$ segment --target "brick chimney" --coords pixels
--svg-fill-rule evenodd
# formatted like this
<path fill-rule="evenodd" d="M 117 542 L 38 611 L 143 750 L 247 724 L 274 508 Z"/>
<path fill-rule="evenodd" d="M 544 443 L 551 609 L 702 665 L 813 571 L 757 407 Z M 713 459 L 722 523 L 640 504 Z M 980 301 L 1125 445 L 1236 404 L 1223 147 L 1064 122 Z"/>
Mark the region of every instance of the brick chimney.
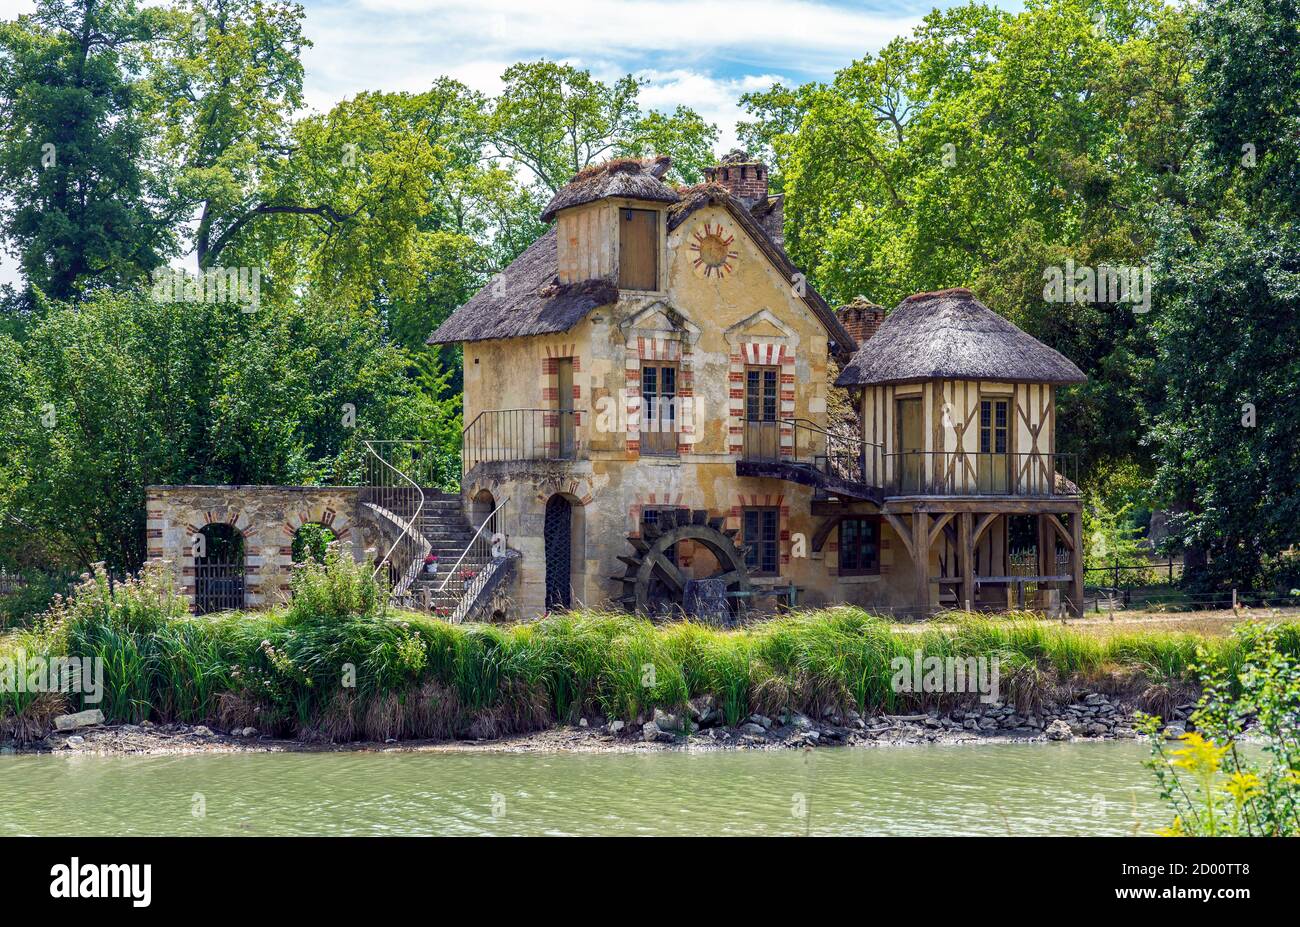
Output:
<path fill-rule="evenodd" d="M 853 301 L 836 309 L 836 314 L 840 321 L 859 346 L 874 335 L 883 321 L 885 312 L 884 308 L 872 302 L 864 296 L 859 295 Z"/>
<path fill-rule="evenodd" d="M 711 183 L 715 183 L 727 188 L 729 192 L 748 207 L 752 209 L 756 203 L 766 202 L 768 195 L 768 170 L 765 164 L 751 157 L 747 152 L 738 149 L 730 152 L 716 165 L 704 169 L 706 180 Z"/>

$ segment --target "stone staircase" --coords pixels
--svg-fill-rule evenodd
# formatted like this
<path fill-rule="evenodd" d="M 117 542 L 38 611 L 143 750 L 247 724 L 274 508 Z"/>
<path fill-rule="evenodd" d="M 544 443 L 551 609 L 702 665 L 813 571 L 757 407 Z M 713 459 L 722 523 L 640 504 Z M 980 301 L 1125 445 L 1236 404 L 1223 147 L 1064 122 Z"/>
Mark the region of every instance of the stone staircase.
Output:
<path fill-rule="evenodd" d="M 404 607 L 427 610 L 441 617 L 464 620 L 475 612 L 479 599 L 488 596 L 499 583 L 499 579 L 486 586 L 479 574 L 493 565 L 491 559 L 478 550 L 465 553 L 476 532 L 463 513 L 462 501 L 458 495 L 424 489 L 422 504 L 414 493 L 406 500 L 366 501 L 364 505 L 381 530 L 385 545 L 393 544 L 410 525 L 415 529 L 392 549 L 393 603 Z M 425 570 L 425 557 L 431 553 L 437 558 L 437 571 L 431 575 Z M 466 593 L 471 593 L 475 601 L 466 601 Z"/>
<path fill-rule="evenodd" d="M 486 564 L 470 555 L 465 558 L 444 589 L 439 589 L 472 540 L 475 528 L 466 519 L 459 496 L 426 490 L 424 505 L 416 525 L 421 535 L 428 541 L 431 551 L 438 559 L 438 572 L 432 576 L 420 572 L 408 587 L 407 596 L 414 607 L 428 607 L 438 615 L 449 616 L 456 610 L 469 585 Z"/>
<path fill-rule="evenodd" d="M 432 473 L 428 462 L 437 460 L 427 441 L 364 441 L 368 452 L 360 497 L 361 508 L 379 531 L 381 547 L 376 573 L 388 575 L 392 603 L 403 607 L 426 610 L 454 622 L 478 619 L 490 607 L 503 583 L 513 574 L 519 554 L 509 551 L 493 551 L 491 538 L 466 517 L 461 496 L 426 487 Z M 437 560 L 436 573 L 427 573 L 425 561 L 431 553 Z"/>

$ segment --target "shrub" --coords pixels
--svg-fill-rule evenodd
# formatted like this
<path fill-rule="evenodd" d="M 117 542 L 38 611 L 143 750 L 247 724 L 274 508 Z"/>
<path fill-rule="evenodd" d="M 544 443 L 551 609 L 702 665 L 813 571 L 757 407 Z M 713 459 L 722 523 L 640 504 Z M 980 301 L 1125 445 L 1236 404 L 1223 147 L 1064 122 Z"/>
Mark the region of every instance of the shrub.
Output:
<path fill-rule="evenodd" d="M 1161 833 L 1178 836 L 1300 836 L 1300 743 L 1295 736 L 1300 720 L 1300 668 L 1294 655 L 1279 650 L 1279 635 L 1274 629 L 1250 624 L 1237 632 L 1245 651 L 1242 665 L 1232 678 L 1222 664 L 1208 663 L 1204 669 L 1204 689 L 1191 718 L 1198 730 L 1181 736 L 1179 749 L 1167 750 L 1154 715 L 1141 718 L 1141 728 L 1151 737 L 1152 756 L 1147 765 L 1154 771 L 1162 796 L 1173 811 L 1173 823 Z M 1240 749 L 1251 720 L 1257 722 L 1257 733 L 1264 738 L 1262 762 Z"/>

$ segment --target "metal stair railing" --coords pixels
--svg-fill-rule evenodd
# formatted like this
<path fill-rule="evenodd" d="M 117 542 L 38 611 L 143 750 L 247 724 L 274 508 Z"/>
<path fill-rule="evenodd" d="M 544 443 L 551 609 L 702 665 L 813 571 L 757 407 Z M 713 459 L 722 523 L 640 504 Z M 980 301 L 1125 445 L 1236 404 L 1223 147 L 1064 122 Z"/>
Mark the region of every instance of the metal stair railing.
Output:
<path fill-rule="evenodd" d="M 390 595 L 394 599 L 401 599 L 419 571 L 425 555 L 431 546 L 418 527 L 425 504 L 425 495 L 420 485 L 404 472 L 391 464 L 371 441 L 364 441 L 370 460 L 369 498 L 367 503 L 400 529 L 397 537 L 377 564 L 373 574 L 374 579 L 400 562 L 406 564 L 393 584 Z"/>
<path fill-rule="evenodd" d="M 507 496 L 480 524 L 456 563 L 448 572 L 438 589 L 439 593 L 444 592 L 451 579 L 456 576 L 462 564 L 473 551 L 471 562 L 489 564 L 493 559 L 491 536 L 483 539 L 483 530 L 489 526 L 510 500 Z"/>

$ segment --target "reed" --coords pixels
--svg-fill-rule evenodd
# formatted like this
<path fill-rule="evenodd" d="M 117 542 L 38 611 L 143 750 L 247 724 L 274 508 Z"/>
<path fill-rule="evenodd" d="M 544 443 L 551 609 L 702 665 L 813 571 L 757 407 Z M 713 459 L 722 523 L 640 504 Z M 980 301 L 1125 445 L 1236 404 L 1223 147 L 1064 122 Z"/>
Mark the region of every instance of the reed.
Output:
<path fill-rule="evenodd" d="M 655 708 L 680 709 L 697 696 L 711 695 L 729 724 L 739 724 L 752 712 L 798 711 L 815 716 L 851 708 L 866 713 L 953 706 L 965 696 L 894 692 L 892 661 L 914 655 L 998 658 L 1007 698 L 1027 711 L 1071 688 L 1100 687 L 1126 691 L 1148 708 L 1167 708 L 1192 696 L 1199 680 L 1197 664 L 1236 669 L 1253 630 L 1217 640 L 1188 633 L 1136 632 L 1101 638 L 1024 614 L 992 620 L 957 614 L 923 627 L 901 629 L 858 608 L 842 607 L 791 614 L 731 630 L 682 621 L 658 625 L 629 615 L 595 610 L 554 615 L 539 622 L 509 626 L 452 625 L 415 613 L 390 611 L 366 574 L 334 558 L 323 567 L 309 567 L 294 579 L 294 601 L 276 611 L 194 618 L 161 574 L 151 573 L 111 587 L 102 575 L 90 576 L 68 602 L 60 601 L 36 627 L 0 639 L 0 660 L 7 651 L 99 657 L 104 663 L 105 695 L 101 708 L 110 719 L 252 724 L 265 732 L 339 740 L 380 737 L 494 736 L 568 722 L 596 713 L 628 720 L 649 716 Z M 83 707 L 76 699 L 0 691 L 0 734 L 31 735 L 60 710 Z M 1283 649 L 1300 652 L 1300 627 L 1286 624 L 1277 633 Z"/>

